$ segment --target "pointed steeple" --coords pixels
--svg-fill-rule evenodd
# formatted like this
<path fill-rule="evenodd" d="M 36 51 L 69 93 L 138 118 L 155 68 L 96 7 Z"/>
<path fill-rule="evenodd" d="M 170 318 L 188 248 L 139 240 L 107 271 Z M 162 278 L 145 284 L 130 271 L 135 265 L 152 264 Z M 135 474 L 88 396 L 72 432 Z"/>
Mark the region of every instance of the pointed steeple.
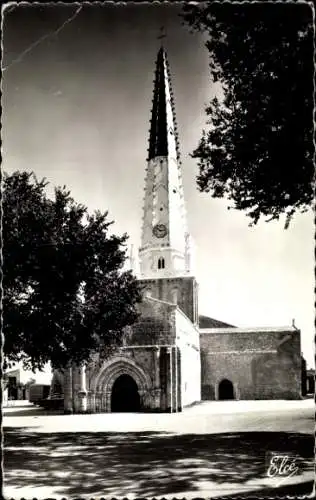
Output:
<path fill-rule="evenodd" d="M 175 112 L 169 67 L 165 50 L 162 45 L 157 54 L 151 115 L 151 124 L 149 132 L 149 144 L 146 173 L 141 247 L 139 253 L 140 274 L 144 278 L 178 276 L 187 275 L 191 273 L 190 265 L 191 257 L 185 210 L 181 168 Z"/>
<path fill-rule="evenodd" d="M 158 156 L 167 156 L 171 153 L 175 153 L 178 160 L 179 154 L 177 131 L 177 127 L 175 119 L 173 96 L 171 85 L 171 81 L 166 51 L 162 45 L 157 54 L 152 106 L 151 115 L 151 122 L 149 140 L 148 161 Z"/>
<path fill-rule="evenodd" d="M 149 142 L 149 153 L 148 158 L 149 160 L 157 156 L 168 156 L 168 150 L 167 118 L 166 107 L 166 80 L 165 55 L 163 47 L 161 47 L 158 53 L 156 64 L 155 80 L 154 85 L 153 105 L 151 115 L 151 124 Z"/>

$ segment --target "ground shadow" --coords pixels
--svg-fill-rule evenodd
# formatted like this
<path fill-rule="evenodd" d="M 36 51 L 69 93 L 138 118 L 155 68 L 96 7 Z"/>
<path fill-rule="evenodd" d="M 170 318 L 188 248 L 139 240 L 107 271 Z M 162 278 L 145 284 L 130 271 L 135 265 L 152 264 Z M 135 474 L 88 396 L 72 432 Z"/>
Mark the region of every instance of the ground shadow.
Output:
<path fill-rule="evenodd" d="M 62 495 L 68 497 L 81 496 L 126 496 L 133 494 L 143 498 L 147 497 L 185 494 L 185 492 L 199 492 L 200 484 L 212 484 L 225 494 L 225 488 L 232 484 L 244 485 L 251 479 L 266 479 L 267 468 L 266 453 L 272 450 L 283 452 L 300 457 L 299 475 L 311 469 L 314 453 L 314 440 L 311 435 L 296 433 L 274 432 L 254 432 L 207 434 L 193 434 L 177 435 L 154 432 L 89 432 L 37 433 L 28 428 L 13 429 L 4 427 L 4 459 L 5 485 L 24 488 L 47 487 L 56 495 Z M 27 448 L 26 453 L 21 453 L 21 448 Z M 278 488 L 276 495 L 281 495 Z"/>

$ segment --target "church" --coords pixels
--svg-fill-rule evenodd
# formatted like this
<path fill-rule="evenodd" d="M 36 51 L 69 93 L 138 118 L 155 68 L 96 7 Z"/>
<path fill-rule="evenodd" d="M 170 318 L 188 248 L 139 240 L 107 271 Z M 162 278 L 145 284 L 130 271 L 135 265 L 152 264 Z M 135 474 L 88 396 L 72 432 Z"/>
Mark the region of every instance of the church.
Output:
<path fill-rule="evenodd" d="M 63 374 L 54 371 L 51 390 L 53 395 L 58 385 L 64 397 L 65 412 L 180 412 L 185 407 L 204 400 L 300 399 L 302 395 L 300 331 L 294 326 L 270 328 L 239 328 L 199 314 L 198 293 L 198 284 L 194 275 L 194 257 L 193 244 L 187 225 L 180 156 L 180 152 L 169 66 L 165 49 L 161 45 L 156 61 L 147 164 L 145 180 L 141 243 L 137 256 L 131 256 L 130 265 L 138 279 L 143 290 L 143 301 L 139 306 L 141 315 L 137 323 L 127 329 L 122 347 L 111 357 L 103 357 L 101 352 L 95 354 L 88 366 L 66 370 Z"/>

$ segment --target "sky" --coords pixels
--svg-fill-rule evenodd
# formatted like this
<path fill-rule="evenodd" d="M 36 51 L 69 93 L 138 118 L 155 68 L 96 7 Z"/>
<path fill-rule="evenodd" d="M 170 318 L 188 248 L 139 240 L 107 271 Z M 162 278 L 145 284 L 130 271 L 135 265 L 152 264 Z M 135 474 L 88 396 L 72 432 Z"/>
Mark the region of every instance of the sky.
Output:
<path fill-rule="evenodd" d="M 251 228 L 244 212 L 229 210 L 227 200 L 213 200 L 210 195 L 199 193 L 196 185 L 197 165 L 190 155 L 198 144 L 202 129 L 206 127 L 205 107 L 211 97 L 221 90 L 211 82 L 208 56 L 203 35 L 190 33 L 180 20 L 181 4 L 131 4 L 62 4 L 23 4 L 8 6 L 3 15 L 2 149 L 4 170 L 10 173 L 16 170 L 34 172 L 38 178 L 47 178 L 51 187 L 67 185 L 76 201 L 85 204 L 91 212 L 96 209 L 109 212 L 109 219 L 115 222 L 111 229 L 117 234 L 129 233 L 129 244 L 139 247 L 148 138 L 155 60 L 161 42 L 157 39 L 161 25 L 165 27 L 166 37 L 164 41 L 170 65 L 179 135 L 188 223 L 196 247 L 200 313 L 239 327 L 290 326 L 293 320 L 302 333 L 302 350 L 309 366 L 314 366 L 314 226 L 312 213 L 297 215 L 288 229 L 284 231 L 284 221 L 267 223 L 263 221 Z"/>

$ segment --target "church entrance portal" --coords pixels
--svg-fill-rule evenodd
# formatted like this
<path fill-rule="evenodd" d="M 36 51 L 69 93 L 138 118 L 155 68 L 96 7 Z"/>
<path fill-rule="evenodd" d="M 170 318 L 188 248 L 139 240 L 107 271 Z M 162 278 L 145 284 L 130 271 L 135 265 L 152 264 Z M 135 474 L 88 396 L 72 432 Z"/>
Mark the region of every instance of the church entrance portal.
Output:
<path fill-rule="evenodd" d="M 136 412 L 140 411 L 140 397 L 137 384 L 131 376 L 124 374 L 118 377 L 115 382 L 112 389 L 111 400 L 111 412 Z"/>
<path fill-rule="evenodd" d="M 235 399 L 234 396 L 234 390 L 232 382 L 229 380 L 225 379 L 220 382 L 218 389 L 218 399 L 221 400 L 231 400 Z"/>

